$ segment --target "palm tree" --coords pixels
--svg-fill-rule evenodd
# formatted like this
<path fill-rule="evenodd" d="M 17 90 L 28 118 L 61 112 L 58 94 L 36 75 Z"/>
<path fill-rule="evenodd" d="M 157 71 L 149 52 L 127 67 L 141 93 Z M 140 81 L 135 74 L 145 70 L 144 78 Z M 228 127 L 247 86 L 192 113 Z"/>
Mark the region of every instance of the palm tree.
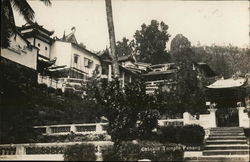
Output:
<path fill-rule="evenodd" d="M 116 47 L 115 34 L 113 20 L 112 9 L 112 5 L 111 0 L 105 0 L 106 7 L 106 11 L 108 27 L 109 34 L 110 50 L 111 48 L 110 56 L 112 59 L 112 64 L 114 73 L 114 77 L 117 78 L 119 77 L 119 68 L 118 61 L 116 53 Z"/>
<path fill-rule="evenodd" d="M 29 23 L 33 21 L 35 13 L 31 7 L 28 3 L 27 0 L 1 0 L 1 22 L 2 20 L 1 27 L 1 48 L 5 48 L 9 47 L 10 41 L 11 40 L 9 40 L 12 35 L 17 33 L 13 11 L 13 9 L 14 9 L 19 12 L 19 14 L 23 16 L 25 20 Z M 51 5 L 51 4 L 50 0 L 40 0 L 47 6 Z"/>

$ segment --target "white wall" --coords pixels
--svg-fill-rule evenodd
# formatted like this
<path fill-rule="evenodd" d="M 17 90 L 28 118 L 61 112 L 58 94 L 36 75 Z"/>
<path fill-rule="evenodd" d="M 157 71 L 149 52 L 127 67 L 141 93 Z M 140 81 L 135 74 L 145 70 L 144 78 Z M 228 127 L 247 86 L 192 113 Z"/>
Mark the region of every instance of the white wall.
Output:
<path fill-rule="evenodd" d="M 47 43 L 43 41 L 41 41 L 41 40 L 36 38 L 35 41 L 35 45 L 34 46 L 38 48 L 39 48 L 39 54 L 40 54 L 48 58 L 52 59 L 54 58 L 50 58 L 50 45 Z M 45 47 L 47 47 L 47 50 L 45 50 Z M 40 44 L 40 47 L 37 45 Z M 32 43 L 33 45 L 33 42 Z"/>
<path fill-rule="evenodd" d="M 17 63 L 33 69 L 36 69 L 37 63 L 37 49 L 34 48 L 30 49 L 24 47 L 27 47 L 27 43 L 18 35 L 16 35 L 16 39 L 15 40 L 13 35 L 11 38 L 10 47 L 5 49 L 1 49 L 1 56 L 10 60 Z"/>
<path fill-rule="evenodd" d="M 71 53 L 71 63 L 72 67 L 74 67 L 87 73 L 88 73 L 88 76 L 91 77 L 93 72 L 95 70 L 97 63 L 100 67 L 100 75 L 101 73 L 101 63 L 98 57 L 95 56 L 86 51 L 85 53 L 83 50 L 80 50 L 72 46 Z M 84 66 L 84 58 L 85 58 L 89 59 L 93 61 L 93 66 L 90 68 Z M 77 65 L 75 62 L 74 64 L 74 62 L 74 54 L 80 55 L 79 56 Z"/>
<path fill-rule="evenodd" d="M 57 59 L 55 65 L 60 66 L 66 65 L 67 67 L 65 68 L 69 68 L 70 67 L 71 59 L 71 43 L 64 42 L 58 41 L 56 41 L 52 44 L 51 49 L 51 58 L 57 57 Z"/>

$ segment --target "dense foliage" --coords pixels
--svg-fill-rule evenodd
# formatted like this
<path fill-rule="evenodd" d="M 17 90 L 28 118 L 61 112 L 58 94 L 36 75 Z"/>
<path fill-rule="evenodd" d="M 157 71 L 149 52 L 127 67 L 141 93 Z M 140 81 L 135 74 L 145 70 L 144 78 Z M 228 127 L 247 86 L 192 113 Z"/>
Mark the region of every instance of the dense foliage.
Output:
<path fill-rule="evenodd" d="M 182 161 L 183 159 L 183 149 L 182 145 L 172 144 L 163 144 L 153 141 L 154 142 L 148 141 L 137 141 L 139 142 L 124 141 L 117 150 L 117 147 L 116 149 L 111 146 L 103 150 L 103 160 L 106 161 L 137 161 L 141 159 L 149 159 L 152 161 Z"/>
<path fill-rule="evenodd" d="M 205 133 L 204 129 L 201 126 L 197 125 L 186 125 L 184 126 L 170 126 L 162 127 L 158 129 L 158 140 L 163 143 L 167 142 L 178 143 L 186 145 L 203 145 L 203 144 Z"/>
<path fill-rule="evenodd" d="M 77 144 L 75 145 L 69 146 L 65 149 L 64 156 L 64 161 L 95 161 L 97 157 L 96 158 L 95 151 L 95 146 L 92 144 Z"/>
<path fill-rule="evenodd" d="M 104 112 L 104 116 L 108 119 L 109 123 L 108 132 L 111 136 L 112 140 L 116 143 L 118 143 L 122 140 L 129 140 L 137 138 L 145 138 L 150 137 L 152 131 L 157 125 L 157 120 L 159 117 L 159 112 L 154 109 L 154 98 L 146 94 L 145 90 L 145 86 L 141 81 L 136 81 L 127 85 L 122 89 L 118 80 L 113 81 L 108 83 L 103 83 L 100 89 L 97 89 L 96 94 L 99 94 L 96 97 L 99 104 L 103 106 Z"/>
<path fill-rule="evenodd" d="M 116 45 L 116 49 L 117 55 L 118 57 L 123 56 L 129 55 L 133 54 L 134 48 L 133 50 L 134 46 L 134 40 L 130 41 L 126 37 L 122 37 L 124 38 L 120 41 L 117 41 Z"/>
<path fill-rule="evenodd" d="M 166 25 L 163 21 L 159 23 L 157 20 L 151 20 L 151 22 L 149 25 L 143 24 L 141 25 L 141 29 L 136 31 L 134 35 L 135 41 L 135 50 L 138 55 L 137 59 L 141 62 L 145 62 L 155 64 L 164 63 L 169 62 L 170 56 L 166 50 L 166 44 L 168 41 L 170 36 L 167 30 L 168 30 L 168 25 Z"/>
<path fill-rule="evenodd" d="M 106 134 L 77 134 L 71 133 L 67 135 L 49 136 L 47 136 L 39 134 L 32 139 L 30 139 L 30 142 L 35 143 L 46 143 L 63 142 L 75 142 L 92 141 L 109 141 L 111 137 Z"/>
<path fill-rule="evenodd" d="M 216 72 L 221 75 L 225 78 L 228 78 L 235 74 L 238 74 L 244 76 L 245 74 L 250 72 L 250 49 L 246 49 L 240 48 L 230 45 L 224 46 L 213 45 L 211 46 L 193 46 L 192 49 L 195 55 L 195 60 L 198 62 L 205 62 Z"/>
<path fill-rule="evenodd" d="M 17 0 L 1 0 L 1 22 L 2 20 L 1 27 L 1 45 L 0 43 L 1 48 L 5 48 L 9 47 L 10 43 L 10 38 L 13 34 L 17 34 L 17 30 L 15 24 L 14 16 L 13 11 L 14 9 L 24 18 L 26 22 L 32 22 L 34 19 L 35 12 L 33 10 L 27 1 L 28 0 L 21 0 L 23 1 Z M 44 5 L 51 5 L 51 4 L 50 0 L 40 0 L 46 4 Z"/>
<path fill-rule="evenodd" d="M 177 34 L 171 42 L 171 56 L 173 61 L 179 68 L 177 76 L 177 89 L 175 92 L 175 97 L 181 106 L 182 107 L 187 111 L 191 113 L 200 112 L 204 111 L 205 105 L 204 106 L 205 100 L 205 96 L 203 88 L 204 84 L 200 86 L 201 81 L 197 79 L 197 74 L 193 69 L 193 63 L 195 62 L 194 58 L 194 54 L 191 48 L 191 44 L 187 38 L 180 34 Z"/>
<path fill-rule="evenodd" d="M 1 119 L 1 138 L 0 143 L 17 143 L 30 142 L 36 135 L 32 127 L 35 125 L 66 124 L 79 123 L 99 122 L 101 116 L 103 115 L 102 110 L 93 100 L 83 100 L 80 97 L 73 94 L 63 94 L 57 90 L 53 90 L 44 85 L 37 85 L 37 73 L 30 69 L 1 58 L 1 95 L 0 109 Z"/>

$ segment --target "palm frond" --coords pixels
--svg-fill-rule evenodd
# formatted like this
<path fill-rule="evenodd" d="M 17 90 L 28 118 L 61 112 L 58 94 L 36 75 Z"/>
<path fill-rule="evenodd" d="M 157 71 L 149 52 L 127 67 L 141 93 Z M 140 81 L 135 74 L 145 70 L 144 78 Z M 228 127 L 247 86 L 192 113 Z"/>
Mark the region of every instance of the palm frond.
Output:
<path fill-rule="evenodd" d="M 14 16 L 13 12 L 10 1 L 9 3 L 6 4 L 8 5 L 6 5 L 8 9 L 8 22 L 10 29 L 11 34 L 15 34 L 15 38 L 16 38 L 17 28 L 16 28 Z"/>
<path fill-rule="evenodd" d="M 39 0 L 41 1 L 47 6 L 51 6 L 51 4 L 52 4 L 50 0 Z"/>
<path fill-rule="evenodd" d="M 28 4 L 27 0 L 11 0 L 13 6 L 15 10 L 17 10 L 19 13 L 20 14 L 24 17 L 24 19 L 28 22 L 32 21 L 34 18 L 34 14 L 35 14 L 33 10 L 29 4 Z"/>

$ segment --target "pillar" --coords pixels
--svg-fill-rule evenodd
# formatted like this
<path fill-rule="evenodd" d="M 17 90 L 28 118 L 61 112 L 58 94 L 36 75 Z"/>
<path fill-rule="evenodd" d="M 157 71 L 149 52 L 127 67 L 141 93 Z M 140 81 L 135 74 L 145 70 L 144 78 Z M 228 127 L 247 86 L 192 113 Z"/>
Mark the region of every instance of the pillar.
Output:
<path fill-rule="evenodd" d="M 183 124 L 185 125 L 190 124 L 190 114 L 188 112 L 184 112 L 183 115 Z"/>
<path fill-rule="evenodd" d="M 112 79 L 112 66 L 110 64 L 108 67 L 108 81 L 111 81 Z"/>
<path fill-rule="evenodd" d="M 125 72 L 122 72 L 122 87 L 126 86 L 125 85 Z"/>
<path fill-rule="evenodd" d="M 96 125 L 96 132 L 97 134 L 101 134 L 103 130 L 102 131 L 102 127 L 100 123 L 99 123 L 97 124 Z"/>
<path fill-rule="evenodd" d="M 24 146 L 20 145 L 17 145 L 16 148 L 16 155 L 25 155 L 26 154 L 26 150 Z"/>
<path fill-rule="evenodd" d="M 70 132 L 72 132 L 76 133 L 76 129 L 75 125 L 71 125 L 70 128 Z"/>
<path fill-rule="evenodd" d="M 218 109 L 212 108 L 214 109 L 208 109 L 208 110 L 210 113 L 210 121 L 209 119 L 210 125 L 209 123 L 210 127 L 217 127 L 216 116 L 216 114 L 215 114 L 217 110 Z"/>

